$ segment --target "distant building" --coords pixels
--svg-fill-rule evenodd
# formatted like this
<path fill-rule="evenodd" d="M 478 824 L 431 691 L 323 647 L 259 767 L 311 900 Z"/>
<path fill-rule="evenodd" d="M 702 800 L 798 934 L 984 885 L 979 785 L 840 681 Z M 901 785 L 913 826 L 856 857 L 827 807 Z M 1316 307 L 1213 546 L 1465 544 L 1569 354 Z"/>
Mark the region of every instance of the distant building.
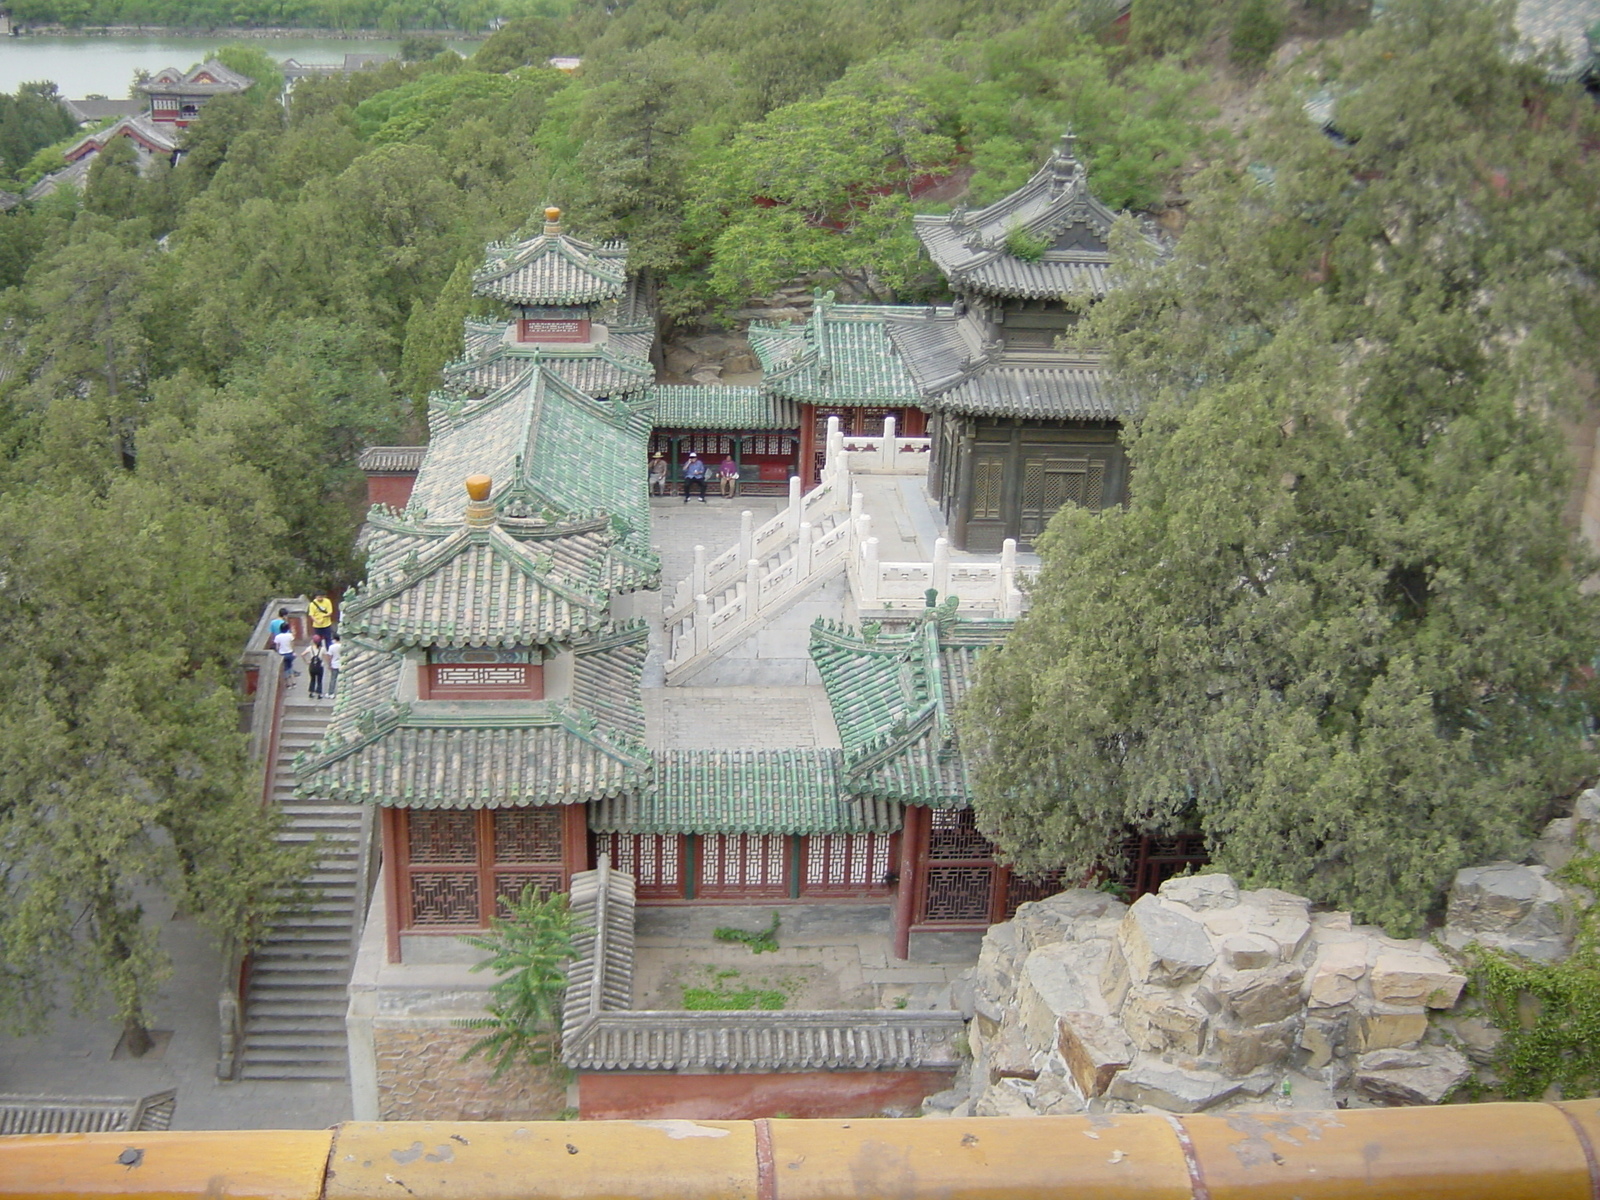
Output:
<path fill-rule="evenodd" d="M 78 100 L 61 100 L 62 105 L 80 126 L 98 123 L 110 118 L 139 115 L 146 110 L 144 101 L 134 99 L 114 100 L 101 97 L 92 97 Z"/>
<path fill-rule="evenodd" d="M 301 79 L 310 78 L 346 77 L 360 71 L 377 68 L 385 63 L 398 61 L 398 56 L 394 55 L 371 53 L 345 53 L 342 64 L 302 63 L 293 58 L 286 58 L 280 65 L 285 81 L 286 89 L 291 90 Z"/>
<path fill-rule="evenodd" d="M 242 93 L 253 84 L 254 80 L 232 71 L 215 59 L 210 59 L 184 73 L 174 68 L 163 69 L 137 87 L 148 98 L 150 106 L 150 119 L 158 123 L 185 127 L 198 116 L 205 103 L 215 96 Z"/>

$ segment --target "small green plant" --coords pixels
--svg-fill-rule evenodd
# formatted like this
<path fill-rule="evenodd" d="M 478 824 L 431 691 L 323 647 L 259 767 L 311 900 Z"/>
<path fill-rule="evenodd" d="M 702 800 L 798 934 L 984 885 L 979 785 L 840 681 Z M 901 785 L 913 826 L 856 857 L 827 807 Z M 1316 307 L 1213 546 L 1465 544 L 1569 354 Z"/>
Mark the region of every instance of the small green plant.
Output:
<path fill-rule="evenodd" d="M 908 1007 L 909 997 L 902 995 L 895 998 L 893 1006 L 898 1010 L 904 1010 Z"/>
<path fill-rule="evenodd" d="M 756 954 L 779 949 L 776 936 L 780 923 L 780 914 L 774 910 L 770 925 L 764 930 L 753 932 L 730 927 L 720 927 L 714 930 L 713 935 L 714 939 L 726 943 L 741 943 L 746 945 Z"/>
<path fill-rule="evenodd" d="M 1019 225 L 1011 227 L 1007 232 L 1004 245 L 1007 252 L 1014 257 L 1026 262 L 1036 262 L 1040 260 L 1051 245 L 1048 240 L 1041 236 L 1032 234 Z"/>
<path fill-rule="evenodd" d="M 471 971 L 491 970 L 502 976 L 489 990 L 488 1017 L 458 1020 L 459 1026 L 492 1031 L 469 1047 L 460 1060 L 465 1062 L 482 1052 L 493 1065 L 492 1079 L 497 1079 L 512 1065 L 544 1066 L 552 1062 L 559 1048 L 561 1006 L 566 984 L 566 964 L 574 954 L 573 938 L 580 928 L 564 893 L 541 898 L 531 886 L 510 907 L 509 917 L 492 917 L 487 935 L 465 935 L 460 940 L 492 956 L 472 966 Z"/>

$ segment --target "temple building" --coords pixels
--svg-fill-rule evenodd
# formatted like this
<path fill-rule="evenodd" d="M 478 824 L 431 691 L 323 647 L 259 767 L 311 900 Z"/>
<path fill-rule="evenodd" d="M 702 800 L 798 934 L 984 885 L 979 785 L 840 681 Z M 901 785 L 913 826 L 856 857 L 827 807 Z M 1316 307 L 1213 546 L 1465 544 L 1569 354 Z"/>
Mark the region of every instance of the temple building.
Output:
<path fill-rule="evenodd" d="M 197 118 L 205 104 L 217 96 L 243 93 L 255 82 L 251 79 L 231 70 L 215 59 L 209 59 L 185 72 L 174 68 L 165 68 L 137 85 L 139 91 L 148 97 L 151 121 L 183 128 Z"/>
<path fill-rule="evenodd" d="M 940 504 L 956 549 L 996 552 L 1008 537 L 1027 550 L 1055 512 L 1067 503 L 1099 510 L 1125 501 L 1128 465 L 1118 438 L 1126 401 L 1114 393 L 1096 355 L 1056 349 L 1056 342 L 1080 317 L 1081 307 L 1106 295 L 1110 258 L 1107 241 L 1115 215 L 1091 195 L 1069 134 L 1044 166 L 1018 191 L 980 210 L 914 218 L 916 234 L 956 295 L 952 305 L 923 310 L 899 309 L 887 322 L 888 333 L 933 420 L 929 490 Z"/>
<path fill-rule="evenodd" d="M 803 489 L 814 487 L 821 476 L 825 432 L 830 417 L 837 417 L 846 436 L 870 436 L 881 432 L 885 416 L 895 416 L 897 429 L 905 436 L 921 436 L 926 422 L 917 388 L 890 342 L 887 330 L 889 319 L 905 311 L 897 306 L 836 304 L 832 293 L 819 293 L 808 321 L 792 324 L 751 323 L 748 337 L 764 372 L 760 387 L 768 396 L 797 404 L 798 464 Z"/>

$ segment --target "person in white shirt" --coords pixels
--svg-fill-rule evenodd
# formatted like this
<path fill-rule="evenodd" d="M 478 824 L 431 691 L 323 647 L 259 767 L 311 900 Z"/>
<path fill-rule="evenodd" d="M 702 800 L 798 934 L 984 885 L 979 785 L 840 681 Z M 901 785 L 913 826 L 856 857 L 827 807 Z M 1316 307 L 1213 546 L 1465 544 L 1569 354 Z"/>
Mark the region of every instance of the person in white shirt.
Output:
<path fill-rule="evenodd" d="M 291 629 L 285 628 L 274 635 L 273 642 L 275 650 L 282 657 L 283 669 L 283 677 L 286 686 L 293 675 L 295 662 L 294 637 Z"/>
<path fill-rule="evenodd" d="M 334 699 L 339 674 L 342 652 L 342 644 L 338 637 L 334 636 L 326 647 L 325 654 L 328 676 L 325 698 L 329 700 Z"/>

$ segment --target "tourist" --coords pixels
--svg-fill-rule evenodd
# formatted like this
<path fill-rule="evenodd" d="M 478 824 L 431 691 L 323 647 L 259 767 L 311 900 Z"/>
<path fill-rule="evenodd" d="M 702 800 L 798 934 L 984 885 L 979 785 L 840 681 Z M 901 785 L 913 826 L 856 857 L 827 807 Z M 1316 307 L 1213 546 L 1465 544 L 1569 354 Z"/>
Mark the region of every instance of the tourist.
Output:
<path fill-rule="evenodd" d="M 649 476 L 650 494 L 654 496 L 663 496 L 667 495 L 668 473 L 668 466 L 663 453 L 657 452 L 652 458 L 649 469 Z"/>
<path fill-rule="evenodd" d="M 309 605 L 309 613 L 312 633 L 314 637 L 320 634 L 325 645 L 335 633 L 335 615 L 333 603 L 325 591 L 319 591 Z"/>
<path fill-rule="evenodd" d="M 707 478 L 706 465 L 695 452 L 690 452 L 683 471 L 683 503 L 688 504 L 692 488 L 697 488 L 699 497 L 703 503 L 707 502 L 706 498 Z"/>
<path fill-rule="evenodd" d="M 737 488 L 739 480 L 739 467 L 731 455 L 726 455 L 720 465 L 718 471 L 721 494 L 724 498 L 734 498 L 737 494 Z"/>
<path fill-rule="evenodd" d="M 294 666 L 295 662 L 294 635 L 285 620 L 284 625 L 273 637 L 274 650 L 281 656 L 283 667 L 283 678 L 285 687 L 289 686 L 289 682 L 295 673 Z"/>
<path fill-rule="evenodd" d="M 278 634 L 291 628 L 288 618 L 288 610 L 284 607 L 280 607 L 278 614 L 269 624 L 269 639 L 275 639 Z"/>
<path fill-rule="evenodd" d="M 311 699 L 322 699 L 325 661 L 324 643 L 320 634 L 313 634 L 311 643 L 301 652 L 306 660 L 308 668 L 308 694 Z"/>
<path fill-rule="evenodd" d="M 336 634 L 331 638 L 326 650 L 327 684 L 325 696 L 330 700 L 334 699 L 340 670 L 342 654 L 342 642 Z"/>

